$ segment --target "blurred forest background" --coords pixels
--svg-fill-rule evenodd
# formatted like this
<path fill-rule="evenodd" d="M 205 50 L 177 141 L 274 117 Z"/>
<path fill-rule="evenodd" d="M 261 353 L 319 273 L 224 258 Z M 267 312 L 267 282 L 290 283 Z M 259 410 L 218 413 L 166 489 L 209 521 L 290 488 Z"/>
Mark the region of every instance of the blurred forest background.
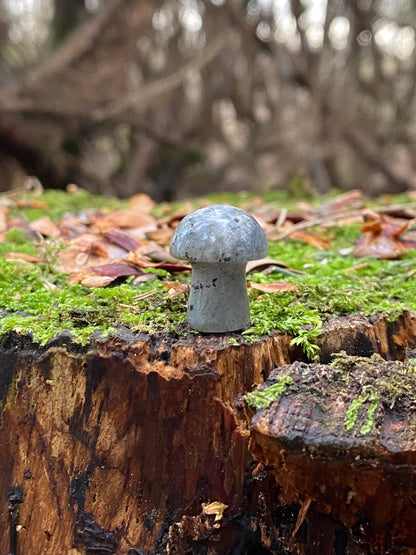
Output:
<path fill-rule="evenodd" d="M 416 63 L 415 46 L 416 6 L 413 0 L 0 0 L 0 191 L 23 186 L 29 176 L 36 176 L 45 188 L 63 188 L 72 181 L 94 192 L 126 196 L 145 191 L 158 201 L 222 190 L 266 190 L 301 185 L 323 193 L 333 188 L 360 188 L 371 194 L 403 191 L 416 186 Z"/>

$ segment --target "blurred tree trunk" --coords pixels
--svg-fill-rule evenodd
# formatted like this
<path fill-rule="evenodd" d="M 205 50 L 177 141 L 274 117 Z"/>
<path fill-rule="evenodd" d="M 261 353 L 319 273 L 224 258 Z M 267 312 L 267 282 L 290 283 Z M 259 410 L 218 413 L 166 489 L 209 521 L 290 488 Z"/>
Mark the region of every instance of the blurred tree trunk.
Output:
<path fill-rule="evenodd" d="M 58 45 L 85 19 L 86 13 L 85 4 L 84 0 L 54 0 L 54 13 L 51 26 L 52 32 L 52 41 L 54 45 Z"/>
<path fill-rule="evenodd" d="M 50 22 L 50 37 L 39 51 L 55 46 L 35 65 L 31 56 L 25 66 L 25 49 L 14 43 L 22 30 L 0 0 L 0 73 L 0 155 L 11 173 L 18 165 L 27 173 L 37 175 L 46 187 L 63 187 L 71 180 L 96 191 L 110 192 L 125 196 L 141 190 L 159 200 L 187 194 L 199 194 L 215 189 L 284 188 L 293 177 L 308 179 L 322 193 L 335 186 L 346 189 L 363 185 L 369 193 L 403 191 L 416 185 L 416 141 L 414 131 L 416 10 L 409 5 L 329 0 L 319 16 L 309 3 L 291 0 L 289 13 L 280 3 L 240 2 L 228 0 L 222 4 L 148 0 L 102 1 L 97 12 L 88 13 L 82 1 L 56 0 Z M 0 175 L 0 187 L 8 188 L 14 180 Z"/>

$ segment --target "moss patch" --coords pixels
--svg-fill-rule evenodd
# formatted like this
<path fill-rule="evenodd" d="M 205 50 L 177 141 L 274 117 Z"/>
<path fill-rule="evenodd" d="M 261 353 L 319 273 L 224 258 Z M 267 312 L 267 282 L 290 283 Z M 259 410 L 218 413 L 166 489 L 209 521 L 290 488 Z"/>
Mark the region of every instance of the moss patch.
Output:
<path fill-rule="evenodd" d="M 286 264 L 288 268 L 274 267 L 268 275 L 254 271 L 249 276 L 249 281 L 269 283 L 284 281 L 296 284 L 297 291 L 265 293 L 250 288 L 249 293 L 253 326 L 242 335 L 240 341 L 251 341 L 274 330 L 286 331 L 294 335 L 293 343 L 300 346 L 312 361 L 319 353 L 315 342 L 327 317 L 359 314 L 366 316 L 384 312 L 394 319 L 406 308 L 416 311 L 416 298 L 414 294 L 416 283 L 416 250 L 409 250 L 401 260 L 354 259 L 350 252 L 360 234 L 359 223 L 315 231 L 321 235 L 331 235 L 331 246 L 328 252 L 323 252 L 306 243 L 290 239 L 270 243 L 269 256 Z M 7 232 L 4 243 L 0 243 L 0 255 L 9 252 L 22 252 L 41 257 L 42 262 L 37 264 L 0 258 L 0 299 L 1 335 L 11 330 L 32 335 L 35 341 L 44 343 L 63 330 L 70 330 L 75 340 L 85 343 L 93 332 L 108 333 L 120 326 L 127 326 L 134 330 L 152 333 L 156 331 L 178 331 L 178 325 L 184 322 L 186 315 L 186 299 L 184 295 L 169 300 L 160 278 L 133 286 L 130 279 L 104 288 L 88 289 L 79 285 L 66 285 L 67 276 L 53 272 L 53 259 L 60 247 L 56 241 L 44 240 L 40 246 L 22 230 L 13 229 Z M 127 206 L 125 201 L 96 197 L 85 192 L 69 195 L 60 191 L 47 191 L 38 199 L 49 207 L 12 207 L 12 213 L 32 220 L 47 215 L 56 220 L 68 211 L 76 213 L 84 209 L 113 211 Z M 259 199 L 251 194 L 224 194 L 208 199 L 213 202 L 227 202 L 247 208 L 253 207 Z M 279 193 L 267 193 L 268 211 L 275 211 L 286 205 L 290 207 L 294 200 Z M 174 278 L 164 271 L 163 279 L 176 279 L 189 284 L 190 273 L 176 274 Z M 155 206 L 154 213 L 165 213 L 173 208 L 168 205 Z M 155 290 L 155 294 L 138 301 L 134 298 Z M 36 198 L 28 195 L 26 201 Z"/>
<path fill-rule="evenodd" d="M 302 406 L 311 401 L 315 408 L 310 417 L 318 426 L 317 438 L 322 438 L 320 434 L 330 437 L 361 437 L 369 434 L 378 435 L 383 424 L 385 413 L 394 413 L 398 422 L 414 418 L 416 402 L 415 376 L 408 362 L 394 361 L 386 361 L 376 353 L 370 358 L 350 356 L 342 352 L 337 354 L 332 365 L 312 364 L 297 361 L 292 365 L 285 365 L 273 371 L 264 383 L 246 397 L 248 405 L 257 411 L 268 410 L 272 403 L 280 400 L 282 396 L 291 399 L 295 406 Z M 291 414 L 289 409 L 287 418 L 296 421 L 296 414 Z M 275 409 L 270 408 L 270 415 L 274 415 Z M 406 427 L 408 434 L 414 433 Z M 312 434 L 317 431 L 311 426 Z"/>
<path fill-rule="evenodd" d="M 284 393 L 293 381 L 290 376 L 285 376 L 280 380 L 275 383 L 264 389 L 259 389 L 254 391 L 245 396 L 248 405 L 255 410 L 259 410 L 268 408 L 273 402 L 277 400 L 282 393 Z"/>

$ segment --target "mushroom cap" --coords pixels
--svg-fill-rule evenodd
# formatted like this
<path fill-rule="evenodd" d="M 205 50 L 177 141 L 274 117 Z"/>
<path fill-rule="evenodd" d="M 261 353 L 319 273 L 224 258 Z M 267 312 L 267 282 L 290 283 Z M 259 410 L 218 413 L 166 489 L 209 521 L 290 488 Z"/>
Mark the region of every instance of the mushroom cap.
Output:
<path fill-rule="evenodd" d="M 218 204 L 199 209 L 187 215 L 181 222 L 175 231 L 170 244 L 170 251 L 173 256 L 193 262 L 204 262 L 208 263 L 221 262 L 245 262 L 260 259 L 266 256 L 268 251 L 266 236 L 257 221 L 249 214 L 243 210 L 232 206 Z"/>

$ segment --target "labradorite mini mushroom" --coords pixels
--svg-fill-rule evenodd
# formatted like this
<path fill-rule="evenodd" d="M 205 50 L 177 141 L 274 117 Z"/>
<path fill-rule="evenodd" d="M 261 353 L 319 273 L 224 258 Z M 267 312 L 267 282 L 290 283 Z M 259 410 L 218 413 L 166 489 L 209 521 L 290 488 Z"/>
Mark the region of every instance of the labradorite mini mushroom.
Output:
<path fill-rule="evenodd" d="M 250 260 L 257 260 L 266 256 L 268 249 L 266 237 L 259 224 L 250 214 L 236 207 L 225 205 L 213 205 L 193 211 L 183 219 L 174 233 L 170 246 L 172 256 L 189 261 L 192 265 L 192 279 L 187 311 L 187 321 L 193 329 L 207 333 L 217 333 L 241 330 L 250 326 L 250 317 L 245 274 L 246 263 Z"/>

